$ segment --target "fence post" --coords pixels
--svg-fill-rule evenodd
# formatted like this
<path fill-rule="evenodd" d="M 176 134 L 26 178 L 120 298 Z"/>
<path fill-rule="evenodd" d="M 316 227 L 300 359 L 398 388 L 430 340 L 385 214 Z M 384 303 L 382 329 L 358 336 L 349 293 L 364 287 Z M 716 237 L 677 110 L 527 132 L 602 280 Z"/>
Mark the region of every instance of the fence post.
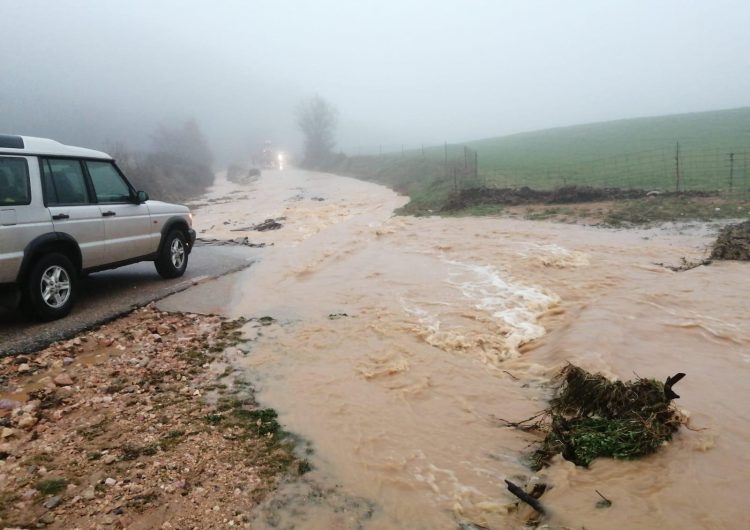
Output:
<path fill-rule="evenodd" d="M 474 176 L 478 181 L 478 174 L 479 176 L 478 167 L 478 151 L 474 150 Z"/>
<path fill-rule="evenodd" d="M 447 141 L 445 141 L 444 146 L 444 162 L 446 174 L 446 176 L 449 176 L 450 174 L 448 163 L 448 145 Z"/>
<path fill-rule="evenodd" d="M 733 190 L 733 186 L 734 168 L 734 153 L 729 153 L 729 161 L 730 165 L 729 176 L 729 184 L 730 194 Z"/>
<path fill-rule="evenodd" d="M 421 146 L 422 159 L 425 160 L 425 156 L 424 145 L 423 143 Z"/>
<path fill-rule="evenodd" d="M 679 193 L 680 182 L 681 178 L 680 169 L 680 149 L 679 142 L 676 143 L 675 164 L 675 191 Z"/>

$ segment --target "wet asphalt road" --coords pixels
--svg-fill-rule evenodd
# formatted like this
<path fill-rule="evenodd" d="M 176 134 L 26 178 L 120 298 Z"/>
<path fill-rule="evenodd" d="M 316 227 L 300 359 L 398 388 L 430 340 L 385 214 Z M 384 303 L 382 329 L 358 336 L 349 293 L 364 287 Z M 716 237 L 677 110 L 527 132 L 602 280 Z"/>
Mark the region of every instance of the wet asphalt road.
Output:
<path fill-rule="evenodd" d="M 165 281 L 156 273 L 153 263 L 147 262 L 93 274 L 81 281 L 82 289 L 75 308 L 68 317 L 54 322 L 40 323 L 29 320 L 18 312 L 0 308 L 0 356 L 31 352 L 42 348 L 55 341 L 70 338 L 84 330 L 113 319 L 150 302 L 184 290 L 197 283 L 243 269 L 251 265 L 257 256 L 257 251 L 239 246 L 196 245 L 189 259 L 188 269 L 184 277 Z"/>

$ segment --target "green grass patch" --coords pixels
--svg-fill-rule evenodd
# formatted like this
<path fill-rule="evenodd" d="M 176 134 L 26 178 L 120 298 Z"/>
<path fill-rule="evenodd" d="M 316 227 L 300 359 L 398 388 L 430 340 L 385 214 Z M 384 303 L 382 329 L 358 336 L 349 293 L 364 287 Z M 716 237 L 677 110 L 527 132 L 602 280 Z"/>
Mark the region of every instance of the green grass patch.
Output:
<path fill-rule="evenodd" d="M 548 409 L 538 416 L 519 423 L 505 422 L 510 426 L 542 433 L 544 437 L 530 457 L 531 468 L 537 470 L 547 465 L 555 455 L 560 454 L 577 465 L 588 467 L 596 458 L 605 457 L 623 459 L 632 459 L 653 453 L 673 436 L 681 424 L 681 420 L 671 401 L 678 397 L 671 387 L 685 375 L 680 374 L 668 379 L 665 383 L 652 379 L 638 379 L 626 382 L 610 380 L 600 374 L 593 374 L 573 365 L 567 365 L 555 379 L 556 391 Z"/>
<path fill-rule="evenodd" d="M 172 430 L 162 437 L 157 443 L 158 448 L 162 449 L 163 451 L 167 451 L 173 448 L 180 443 L 183 439 L 186 433 L 182 430 Z"/>
<path fill-rule="evenodd" d="M 205 415 L 203 419 L 207 424 L 212 425 L 218 425 L 223 419 L 223 415 L 214 413 L 213 414 L 209 414 Z"/>
<path fill-rule="evenodd" d="M 247 410 L 238 408 L 233 410 L 231 415 L 233 420 L 230 423 L 244 428 L 259 436 L 263 436 L 268 434 L 277 435 L 281 432 L 281 428 L 277 420 L 277 413 L 272 409 L 265 409 Z"/>
<path fill-rule="evenodd" d="M 40 481 L 33 486 L 36 490 L 45 495 L 54 495 L 61 492 L 67 487 L 68 481 L 65 479 L 50 479 L 46 480 Z"/>
<path fill-rule="evenodd" d="M 494 216 L 502 214 L 507 206 L 500 204 L 479 204 L 455 210 L 447 211 L 444 210 L 440 212 L 440 215 L 448 217 L 458 217 L 481 216 Z"/>
<path fill-rule="evenodd" d="M 621 419 L 615 418 L 588 417 L 578 421 L 572 421 L 566 424 L 562 436 L 558 437 L 558 433 L 553 431 L 553 444 L 563 443 L 566 447 L 566 458 L 579 465 L 587 466 L 598 457 L 610 457 L 620 459 L 630 459 L 655 452 L 663 443 L 671 439 L 672 430 L 651 419 L 644 419 L 634 414 Z"/>

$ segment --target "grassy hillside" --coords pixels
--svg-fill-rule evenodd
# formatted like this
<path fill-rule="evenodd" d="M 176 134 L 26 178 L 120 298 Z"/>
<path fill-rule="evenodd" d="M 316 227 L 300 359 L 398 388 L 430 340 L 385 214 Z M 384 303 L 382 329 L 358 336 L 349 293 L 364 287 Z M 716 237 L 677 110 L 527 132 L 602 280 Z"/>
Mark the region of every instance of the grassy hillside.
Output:
<path fill-rule="evenodd" d="M 574 185 L 631 189 L 677 191 L 676 142 L 680 144 L 679 167 L 679 191 L 722 191 L 724 196 L 743 201 L 750 197 L 750 108 L 739 109 L 607 122 L 552 129 L 469 142 L 461 145 L 449 145 L 447 149 L 447 166 L 445 146 L 374 156 L 341 157 L 332 171 L 384 184 L 410 196 L 412 201 L 405 209 L 405 213 L 421 213 L 441 209 L 462 190 L 479 187 L 512 188 L 525 186 L 542 190 Z M 475 177 L 466 153 L 465 146 L 477 151 L 479 177 Z"/>
<path fill-rule="evenodd" d="M 734 153 L 733 187 L 747 187 L 750 170 L 748 166 L 750 150 L 750 108 L 737 109 L 615 121 L 558 128 L 473 141 L 466 144 L 478 152 L 480 172 L 488 184 L 502 186 L 528 186 L 538 188 L 547 188 L 570 184 L 584 184 L 601 186 L 676 189 L 676 143 L 680 142 L 680 189 L 727 189 L 730 184 L 730 153 Z M 425 156 L 430 160 L 442 161 L 445 155 L 443 147 L 427 149 Z M 449 159 L 462 159 L 463 145 L 448 147 Z M 422 157 L 421 152 L 411 151 L 407 156 Z"/>

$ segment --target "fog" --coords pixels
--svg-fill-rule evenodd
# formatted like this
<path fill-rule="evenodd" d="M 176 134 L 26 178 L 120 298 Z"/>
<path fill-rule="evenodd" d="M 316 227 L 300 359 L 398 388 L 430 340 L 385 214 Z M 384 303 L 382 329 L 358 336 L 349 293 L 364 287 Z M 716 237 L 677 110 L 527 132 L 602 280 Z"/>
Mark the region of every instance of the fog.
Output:
<path fill-rule="evenodd" d="M 266 139 L 292 150 L 301 146 L 293 112 L 301 99 L 319 94 L 339 108 L 338 148 L 351 153 L 448 141 L 455 142 L 556 126 L 623 118 L 745 106 L 750 103 L 750 5 L 745 1 L 694 2 L 641 0 L 511 1 L 233 1 L 137 0 L 1 1 L 2 73 L 0 80 L 0 131 L 53 137 L 64 142 L 99 147 L 118 141 L 139 148 L 147 147 L 151 133 L 158 124 L 196 118 L 221 163 L 229 161 Z"/>

